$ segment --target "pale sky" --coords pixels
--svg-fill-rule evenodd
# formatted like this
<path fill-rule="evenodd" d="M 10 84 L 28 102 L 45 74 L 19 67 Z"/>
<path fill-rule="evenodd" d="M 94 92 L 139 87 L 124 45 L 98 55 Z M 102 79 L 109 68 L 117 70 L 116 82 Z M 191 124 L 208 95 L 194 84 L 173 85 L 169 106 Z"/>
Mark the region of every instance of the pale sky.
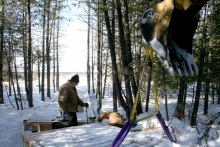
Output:
<path fill-rule="evenodd" d="M 79 20 L 79 16 L 76 16 L 81 14 L 86 15 L 86 12 L 81 8 L 73 8 L 70 14 L 67 14 L 68 17 L 72 17 L 70 18 L 74 20 L 72 22 L 68 22 L 69 24 L 65 27 L 67 28 L 62 28 L 63 30 L 62 34 L 63 34 L 61 39 L 60 37 L 60 43 L 62 44 L 60 48 L 60 72 L 86 72 L 87 56 L 87 25 L 86 23 Z"/>

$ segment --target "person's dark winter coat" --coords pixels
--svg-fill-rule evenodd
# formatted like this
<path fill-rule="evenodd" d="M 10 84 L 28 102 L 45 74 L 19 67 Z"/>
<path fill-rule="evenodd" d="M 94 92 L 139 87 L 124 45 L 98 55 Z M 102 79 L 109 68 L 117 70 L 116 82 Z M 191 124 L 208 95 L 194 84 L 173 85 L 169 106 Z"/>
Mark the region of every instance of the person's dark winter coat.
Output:
<path fill-rule="evenodd" d="M 83 101 L 79 98 L 76 88 L 72 85 L 70 81 L 68 81 L 68 82 L 61 86 L 59 92 L 59 101 L 60 111 L 66 110 L 69 113 L 73 112 L 77 112 L 77 107 L 78 105 L 82 106 L 84 105 Z"/>

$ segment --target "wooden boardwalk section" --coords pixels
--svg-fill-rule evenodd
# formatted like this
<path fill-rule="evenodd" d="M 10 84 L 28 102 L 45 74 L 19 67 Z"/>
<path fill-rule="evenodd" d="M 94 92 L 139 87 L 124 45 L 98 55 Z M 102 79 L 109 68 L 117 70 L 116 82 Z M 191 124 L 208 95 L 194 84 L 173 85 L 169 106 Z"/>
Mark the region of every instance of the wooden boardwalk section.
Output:
<path fill-rule="evenodd" d="M 77 113 L 78 121 L 80 126 L 75 126 L 58 129 L 52 129 L 52 123 L 61 120 L 58 108 L 58 103 L 56 98 L 51 101 L 43 107 L 41 108 L 24 121 L 24 125 L 23 130 L 21 134 L 21 139 L 23 147 L 64 147 L 62 146 L 69 147 L 109 147 L 117 135 L 121 128 L 120 128 L 97 122 L 94 123 L 88 119 L 87 119 L 90 115 L 89 111 L 91 110 L 93 104 L 97 104 L 91 98 L 91 105 L 90 110 L 84 107 L 82 111 Z M 124 147 L 146 147 L 157 146 L 161 142 L 158 138 L 147 136 L 149 135 L 145 131 L 135 130 L 129 132 L 123 142 L 121 146 Z M 89 102 L 88 98 L 84 97 L 83 102 Z M 51 114 L 45 113 L 47 111 Z"/>
<path fill-rule="evenodd" d="M 61 129 L 52 129 L 52 123 L 54 122 L 58 122 L 62 120 L 61 116 L 60 118 L 60 113 L 58 109 L 59 108 L 57 100 L 59 99 L 57 98 L 55 98 L 49 102 L 43 107 L 39 109 L 28 118 L 26 119 L 28 120 L 23 120 L 23 129 L 21 134 L 21 138 L 24 147 L 33 147 L 37 146 L 34 143 L 37 139 L 39 137 L 43 134 L 45 134 L 57 131 Z M 77 114 L 79 126 L 92 122 L 92 120 L 90 120 L 88 115 L 87 108 L 79 106 Z M 45 112 L 49 112 L 50 113 L 45 113 Z M 83 100 L 86 101 L 88 100 Z"/>
<path fill-rule="evenodd" d="M 24 143 L 24 147 L 65 147 L 63 146 L 70 147 L 110 147 L 114 139 L 117 135 L 120 130 L 120 128 L 103 124 L 101 123 L 89 123 L 87 124 L 82 125 L 75 127 L 70 127 L 59 129 L 33 133 L 27 134 L 29 133 L 22 134 L 22 136 L 26 139 L 23 139 Z M 130 131 L 127 136 L 124 140 L 121 146 L 124 147 L 149 147 L 156 146 L 160 144 L 160 140 L 158 138 L 152 137 L 148 137 L 146 132 L 141 131 L 141 132 Z"/>

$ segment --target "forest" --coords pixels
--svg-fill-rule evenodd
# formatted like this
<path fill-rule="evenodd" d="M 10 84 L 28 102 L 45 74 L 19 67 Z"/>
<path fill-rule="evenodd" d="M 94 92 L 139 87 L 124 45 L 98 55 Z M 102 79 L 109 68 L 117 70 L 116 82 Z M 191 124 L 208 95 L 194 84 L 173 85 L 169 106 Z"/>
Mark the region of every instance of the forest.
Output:
<path fill-rule="evenodd" d="M 0 42 L 0 104 L 4 104 L 3 92 L 4 86 L 8 86 L 10 95 L 14 93 L 17 105 L 17 109 L 23 109 L 18 107 L 18 102 L 21 98 L 19 87 L 19 81 L 24 80 L 26 95 L 29 108 L 33 107 L 33 83 L 34 77 L 37 78 L 41 92 L 41 100 L 45 102 L 45 97 L 50 97 L 50 87 L 53 87 L 54 92 L 59 90 L 59 79 L 60 55 L 61 47 L 58 40 L 63 37 L 60 29 L 65 22 L 70 21 L 61 13 L 73 7 L 83 7 L 85 14 L 79 15 L 79 19 L 88 26 L 87 31 L 87 72 L 87 84 L 88 94 L 95 93 L 98 100 L 98 109 L 102 109 L 102 100 L 106 92 L 107 78 L 111 79 L 111 87 L 113 90 L 113 111 L 117 112 L 118 102 L 129 117 L 139 86 L 141 89 L 135 115 L 148 111 L 148 104 L 153 88 L 153 84 L 157 84 L 157 94 L 166 101 L 169 97 L 168 94 L 175 91 L 179 94 L 175 111 L 175 117 L 179 118 L 180 120 L 184 118 L 186 93 L 188 88 L 194 85 L 192 89 L 193 93 L 192 106 L 189 111 L 191 127 L 197 125 L 197 117 L 199 102 L 204 102 L 204 109 L 203 114 L 208 115 L 208 107 L 212 104 L 220 104 L 220 79 L 219 75 L 220 67 L 220 49 L 220 28 L 219 24 L 220 18 L 220 5 L 219 0 L 210 0 L 202 8 L 199 12 L 200 16 L 198 25 L 192 41 L 192 49 L 195 61 L 198 67 L 198 75 L 182 76 L 176 75 L 172 76 L 166 71 L 155 53 L 154 56 L 154 61 L 146 59 L 146 42 L 143 37 L 140 30 L 140 19 L 145 9 L 151 5 L 161 1 L 149 0 L 108 0 L 74 0 L 70 1 L 64 0 L 27 0 L 23 1 L 13 0 L 1 0 L 0 5 Z M 145 110 L 141 109 L 143 100 L 146 104 Z M 216 120 L 220 112 L 216 112 Z M 2 84 L 7 81 L 8 85 Z M 144 75 L 141 81 L 142 72 Z M 156 83 L 151 82 L 156 80 Z M 152 64 L 154 68 L 152 71 Z"/>

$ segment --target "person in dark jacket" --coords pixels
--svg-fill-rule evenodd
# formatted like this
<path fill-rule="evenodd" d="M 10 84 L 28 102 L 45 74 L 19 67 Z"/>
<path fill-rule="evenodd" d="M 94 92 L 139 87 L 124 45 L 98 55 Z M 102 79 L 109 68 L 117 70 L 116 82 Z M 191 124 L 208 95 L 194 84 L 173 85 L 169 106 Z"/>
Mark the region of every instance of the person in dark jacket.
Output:
<path fill-rule="evenodd" d="M 76 87 L 77 86 L 79 82 L 79 78 L 78 74 L 76 74 L 66 83 L 61 86 L 59 90 L 59 97 L 58 101 L 59 105 L 59 109 L 61 113 L 61 116 L 65 119 L 63 120 L 68 120 L 70 124 L 68 125 L 73 126 L 78 126 L 77 116 L 76 114 L 77 110 L 77 106 L 79 105 L 83 107 L 89 107 L 89 104 L 87 103 L 85 103 L 79 98 Z"/>

